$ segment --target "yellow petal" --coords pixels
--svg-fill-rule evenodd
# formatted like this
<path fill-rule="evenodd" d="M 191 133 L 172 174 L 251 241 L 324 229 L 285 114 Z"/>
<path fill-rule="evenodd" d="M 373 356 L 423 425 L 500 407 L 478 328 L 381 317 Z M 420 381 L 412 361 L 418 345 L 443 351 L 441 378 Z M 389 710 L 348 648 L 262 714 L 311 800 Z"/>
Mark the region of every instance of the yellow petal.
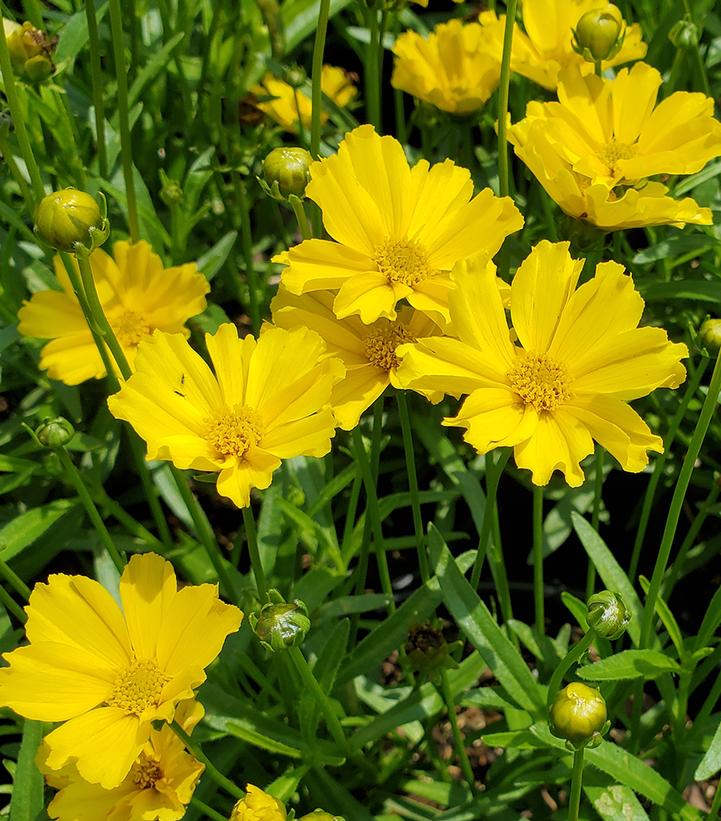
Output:
<path fill-rule="evenodd" d="M 319 411 L 303 418 L 277 425 L 270 431 L 264 435 L 261 443 L 264 450 L 281 459 L 304 455 L 309 456 L 322 457 L 330 451 L 331 444 L 330 440 L 335 433 L 335 420 L 331 411 L 328 409 Z"/>
<path fill-rule="evenodd" d="M 331 404 L 338 426 L 344 430 L 351 430 L 356 427 L 363 412 L 383 393 L 389 382 L 389 373 L 383 369 L 367 364 L 349 367 L 346 376 L 334 386 L 331 398 Z"/>
<path fill-rule="evenodd" d="M 339 288 L 348 279 L 376 269 L 372 254 L 360 253 L 347 246 L 325 240 L 312 239 L 305 241 L 289 250 L 278 262 L 285 262 L 287 266 L 282 273 L 282 285 L 292 293 L 299 294 L 311 291 Z"/>
<path fill-rule="evenodd" d="M 272 481 L 272 474 L 280 465 L 280 459 L 257 448 L 251 448 L 242 462 L 222 470 L 218 476 L 217 489 L 220 495 L 229 498 L 239 507 L 247 507 L 250 503 L 250 488 L 266 489 Z"/>

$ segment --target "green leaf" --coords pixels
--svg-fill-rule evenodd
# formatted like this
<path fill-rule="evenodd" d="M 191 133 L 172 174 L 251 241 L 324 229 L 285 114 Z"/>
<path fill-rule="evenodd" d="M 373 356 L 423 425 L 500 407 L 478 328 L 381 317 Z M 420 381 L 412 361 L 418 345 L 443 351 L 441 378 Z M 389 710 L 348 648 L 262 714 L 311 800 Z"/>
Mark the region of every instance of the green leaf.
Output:
<path fill-rule="evenodd" d="M 335 625 L 327 636 L 313 668 L 313 673 L 324 692 L 329 695 L 333 688 L 340 665 L 345 655 L 350 629 L 350 623 L 349 619 L 344 619 Z M 316 733 L 320 712 L 315 695 L 304 689 L 300 699 L 298 710 L 301 726 L 306 736 L 313 737 Z"/>
<path fill-rule="evenodd" d="M 640 639 L 642 609 L 640 601 L 629 579 L 604 542 L 598 534 L 585 519 L 576 512 L 572 512 L 571 516 L 575 530 L 583 546 L 601 578 L 608 589 L 621 595 L 632 617 L 627 629 L 629 635 L 636 646 Z"/>
<path fill-rule="evenodd" d="M 618 785 L 613 785 L 602 787 L 584 786 L 584 792 L 592 803 L 597 813 L 606 821 L 617 821 L 621 819 L 625 821 L 648 821 L 648 816 L 632 790 L 626 786 Z"/>
<path fill-rule="evenodd" d="M 676 650 L 679 659 L 683 659 L 684 655 L 684 645 L 681 631 L 677 622 L 666 602 L 658 595 L 655 602 L 655 611 L 663 624 Z M 639 578 L 640 585 L 647 596 L 650 583 L 646 577 L 642 575 Z"/>
<path fill-rule="evenodd" d="M 26 548 L 31 545 L 39 538 L 54 524 L 71 510 L 79 504 L 73 499 L 59 499 L 42 506 L 33 508 L 13 519 L 0 529 L 0 557 L 5 561 L 9 561 L 19 555 Z"/>
<path fill-rule="evenodd" d="M 703 280 L 694 281 L 690 280 L 662 282 L 652 282 L 645 287 L 641 287 L 640 290 L 645 300 L 650 301 L 666 301 L 675 299 L 694 300 L 716 303 L 721 303 L 721 283 Z"/>
<path fill-rule="evenodd" d="M 719 587 L 713 596 L 709 604 L 705 614 L 695 642 L 695 648 L 700 648 L 705 646 L 710 643 L 721 623 L 721 587 Z"/>
<path fill-rule="evenodd" d="M 197 263 L 198 269 L 210 282 L 222 267 L 227 259 L 237 239 L 238 231 L 232 230 L 223 235 L 212 247 L 198 258 Z"/>
<path fill-rule="evenodd" d="M 584 679 L 594 681 L 608 681 L 638 679 L 651 679 L 668 672 L 677 673 L 681 671 L 680 665 L 674 660 L 656 650 L 626 650 L 591 664 L 580 666 L 577 670 L 577 674 Z"/>
<path fill-rule="evenodd" d="M 36 821 L 44 807 L 44 780 L 35 763 L 35 757 L 42 739 L 43 723 L 25 719 L 23 727 L 23 733 L 13 783 L 12 795 L 10 805 L 10 818 L 14 821 Z"/>
<path fill-rule="evenodd" d="M 149 83 L 165 68 L 172 53 L 179 45 L 185 37 L 185 32 L 178 32 L 166 42 L 161 49 L 157 50 L 141 69 L 128 93 L 128 105 L 130 109 L 141 99 L 144 88 Z"/>
<path fill-rule="evenodd" d="M 462 574 L 438 530 L 432 523 L 429 527 L 429 554 L 442 591 L 445 603 L 463 633 L 483 657 L 491 670 L 511 698 L 521 707 L 534 713 L 544 710 L 544 701 L 538 684 L 521 656 L 502 631 L 488 609 Z"/>
<path fill-rule="evenodd" d="M 59 39 L 55 54 L 55 61 L 59 66 L 66 61 L 73 60 L 87 44 L 89 37 L 86 13 L 84 9 L 74 14 L 61 26 Z M 96 15 L 99 24 L 108 8 L 107 2 L 97 3 Z"/>
<path fill-rule="evenodd" d="M 714 776 L 721 768 L 721 721 L 717 728 L 710 745 L 694 774 L 695 780 L 700 781 L 708 779 Z"/>
<path fill-rule="evenodd" d="M 291 0 L 284 3 L 281 12 L 281 16 L 286 42 L 286 53 L 291 51 L 316 29 L 318 21 L 318 0 Z M 349 4 L 351 0 L 330 0 L 330 14 L 331 18 Z"/>

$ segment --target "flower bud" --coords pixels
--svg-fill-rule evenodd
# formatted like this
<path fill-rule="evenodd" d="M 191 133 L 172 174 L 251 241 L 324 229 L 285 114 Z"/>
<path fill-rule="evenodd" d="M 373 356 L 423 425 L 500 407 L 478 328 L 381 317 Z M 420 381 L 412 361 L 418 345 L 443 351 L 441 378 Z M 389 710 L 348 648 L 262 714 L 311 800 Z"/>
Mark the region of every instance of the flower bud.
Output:
<path fill-rule="evenodd" d="M 611 640 L 615 640 L 621 637 L 631 619 L 631 615 L 626 606 L 620 594 L 608 590 L 604 590 L 591 596 L 587 602 L 587 621 L 600 637 Z"/>
<path fill-rule="evenodd" d="M 699 332 L 701 341 L 710 352 L 717 352 L 721 347 L 721 319 L 716 319 L 712 318 L 704 321 L 701 326 Z"/>
<path fill-rule="evenodd" d="M 313 160 L 309 152 L 303 148 L 295 147 L 280 147 L 272 150 L 266 157 L 263 163 L 263 175 L 268 187 L 267 192 L 276 199 L 287 199 L 291 194 L 302 198 L 310 178 L 310 166 Z"/>
<path fill-rule="evenodd" d="M 283 75 L 284 80 L 291 88 L 298 89 L 306 82 L 307 78 L 306 73 L 302 67 L 298 65 L 291 65 L 284 68 Z"/>
<path fill-rule="evenodd" d="M 334 816 L 320 809 L 317 809 L 312 812 L 305 815 L 298 819 L 298 821 L 345 821 L 341 816 Z"/>
<path fill-rule="evenodd" d="M 270 591 L 269 595 L 271 601 L 263 606 L 258 615 L 251 614 L 249 618 L 252 628 L 263 645 L 274 652 L 279 652 L 287 648 L 301 644 L 310 628 L 310 622 L 305 604 L 299 600 L 289 603 L 283 601 L 277 591 Z"/>
<path fill-rule="evenodd" d="M 47 78 L 54 70 L 52 58 L 52 52 L 56 42 L 56 38 L 48 38 L 45 33 L 37 29 L 28 21 L 21 24 L 3 18 L 3 26 L 11 61 L 16 72 L 20 75 L 24 75 L 33 81 L 41 81 Z"/>
<path fill-rule="evenodd" d="M 607 718 L 606 704 L 599 691 L 579 682 L 575 682 L 568 685 L 557 694 L 550 709 L 549 722 L 553 733 L 558 737 L 566 739 L 574 748 L 581 748 L 599 736 L 606 726 Z"/>
<path fill-rule="evenodd" d="M 235 804 L 229 821 L 286 821 L 287 815 L 283 804 L 277 799 L 252 784 L 247 784 L 247 795 Z"/>
<path fill-rule="evenodd" d="M 685 18 L 677 21 L 670 30 L 668 35 L 669 39 L 676 48 L 688 50 L 698 47 L 700 36 L 699 27 L 687 16 Z"/>
<path fill-rule="evenodd" d="M 53 448 L 62 447 L 69 443 L 75 433 L 73 425 L 66 419 L 62 417 L 57 417 L 42 423 L 36 431 L 36 435 L 41 444 L 49 448 Z"/>
<path fill-rule="evenodd" d="M 617 7 L 611 4 L 587 12 L 579 18 L 573 34 L 574 41 L 573 46 L 575 51 L 583 56 L 586 61 L 593 62 L 608 60 L 615 56 L 622 46 L 625 34 L 622 15 Z"/>
<path fill-rule="evenodd" d="M 73 188 L 68 188 L 53 192 L 42 199 L 37 208 L 35 218 L 35 230 L 39 237 L 51 246 L 60 251 L 73 251 L 76 244 L 92 247 L 102 243 L 95 240 L 98 233 L 107 235 L 108 226 L 95 199 L 88 194 Z"/>
<path fill-rule="evenodd" d="M 183 198 L 183 190 L 179 182 L 169 177 L 162 168 L 159 173 L 161 181 L 161 187 L 160 196 L 164 203 L 170 206 L 182 204 Z"/>
<path fill-rule="evenodd" d="M 441 629 L 432 623 L 425 623 L 410 628 L 406 649 L 407 657 L 416 672 L 431 677 L 445 669 L 452 669 L 458 666 L 451 654 L 454 645 L 448 645 Z"/>

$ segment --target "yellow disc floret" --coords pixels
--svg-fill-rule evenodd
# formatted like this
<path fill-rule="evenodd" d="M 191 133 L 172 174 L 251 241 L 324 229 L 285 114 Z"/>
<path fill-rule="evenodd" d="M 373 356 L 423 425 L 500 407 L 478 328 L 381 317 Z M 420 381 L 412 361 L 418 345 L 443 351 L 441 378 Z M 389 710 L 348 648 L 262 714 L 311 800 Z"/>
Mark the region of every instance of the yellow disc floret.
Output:
<path fill-rule="evenodd" d="M 117 707 L 126 713 L 139 716 L 147 709 L 159 704 L 163 687 L 169 679 L 160 670 L 154 661 L 147 659 L 140 659 L 134 661 L 117 676 L 113 686 L 113 692 L 106 702 L 111 706 Z"/>
<path fill-rule="evenodd" d="M 399 365 L 399 361 L 396 355 L 396 348 L 403 343 L 414 342 L 415 338 L 402 323 L 397 322 L 387 324 L 383 327 L 373 328 L 363 341 L 367 358 L 371 364 L 388 371 L 395 370 Z"/>
<path fill-rule="evenodd" d="M 259 444 L 262 434 L 262 421 L 258 413 L 251 408 L 244 406 L 237 406 L 233 409 L 218 416 L 209 422 L 206 435 L 208 441 L 220 456 L 226 457 L 231 456 L 242 458 L 251 447 Z"/>
<path fill-rule="evenodd" d="M 142 751 L 137 760 L 131 768 L 130 775 L 135 785 L 141 789 L 150 789 L 154 788 L 156 783 L 163 778 L 163 773 L 157 761 L 147 755 Z"/>
<path fill-rule="evenodd" d="M 115 318 L 112 318 L 110 321 L 118 341 L 125 347 L 129 347 L 138 345 L 140 341 L 151 334 L 152 330 L 151 326 L 142 315 L 130 310 L 125 310 Z"/>
<path fill-rule="evenodd" d="M 570 396 L 567 373 L 565 367 L 544 354 L 524 354 L 515 366 L 508 372 L 507 377 L 512 387 L 524 403 L 532 405 L 537 412 L 554 411 L 559 404 L 568 400 Z"/>
<path fill-rule="evenodd" d="M 425 249 L 420 244 L 410 240 L 403 240 L 387 239 L 376 249 L 375 260 L 378 271 L 386 276 L 390 282 L 404 284 L 412 287 L 426 279 L 432 274 Z"/>

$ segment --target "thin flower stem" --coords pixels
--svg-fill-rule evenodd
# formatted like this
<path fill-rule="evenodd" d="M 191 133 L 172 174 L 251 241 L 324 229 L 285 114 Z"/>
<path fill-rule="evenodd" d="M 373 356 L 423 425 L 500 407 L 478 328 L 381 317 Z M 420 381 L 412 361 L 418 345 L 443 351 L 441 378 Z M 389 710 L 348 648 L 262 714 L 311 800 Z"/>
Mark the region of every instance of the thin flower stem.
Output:
<path fill-rule="evenodd" d="M 721 809 L 721 782 L 718 782 L 716 788 L 714 798 L 710 810 L 709 815 L 709 819 L 719 818 Z"/>
<path fill-rule="evenodd" d="M 533 562 L 535 626 L 539 633 L 543 635 L 545 622 L 545 614 L 543 560 L 543 510 L 544 490 L 542 486 L 533 486 Z"/>
<path fill-rule="evenodd" d="M 597 533 L 599 525 L 602 497 L 602 491 L 604 475 L 604 449 L 599 445 L 596 453 L 595 460 L 594 493 L 591 522 L 592 527 Z M 596 579 L 596 570 L 594 564 L 589 557 L 587 567 L 586 590 L 586 598 L 590 597 L 594 591 Z"/>
<path fill-rule="evenodd" d="M 24 115 L 18 94 L 5 34 L 4 27 L 0 27 L 0 71 L 3 82 L 3 88 L 8 104 L 21 154 L 27 168 L 36 205 L 43 197 L 45 193 L 41 176 L 26 129 Z"/>
<path fill-rule="evenodd" d="M 368 26 L 370 39 L 365 51 L 365 78 L 366 100 L 366 113 L 367 121 L 373 125 L 380 134 L 381 128 L 380 77 L 380 57 L 379 53 L 380 43 L 380 32 L 377 8 L 373 6 L 367 10 Z"/>
<path fill-rule="evenodd" d="M 584 747 L 574 752 L 571 786 L 569 802 L 568 821 L 578 821 L 579 817 L 580 802 L 582 786 L 582 778 L 584 762 Z"/>
<path fill-rule="evenodd" d="M 312 232 L 308 222 L 303 202 L 303 200 L 296 196 L 291 196 L 289 199 L 291 206 L 296 218 L 301 235 L 304 240 L 312 238 Z"/>
<path fill-rule="evenodd" d="M 258 278 L 253 259 L 253 243 L 249 204 L 246 186 L 240 175 L 236 172 L 232 172 L 234 189 L 240 215 L 240 232 L 241 246 L 249 295 L 249 311 L 253 333 L 258 334 L 261 322 L 260 307 L 258 303 Z"/>
<path fill-rule="evenodd" d="M 287 651 L 292 662 L 308 690 L 316 701 L 324 717 L 329 730 L 335 741 L 347 756 L 350 752 L 348 742 L 342 727 L 327 696 L 320 686 L 305 657 L 299 647 L 290 647 Z"/>
<path fill-rule="evenodd" d="M 595 61 L 594 62 L 594 69 L 596 76 L 600 77 L 601 79 L 603 76 L 602 60 L 597 60 Z"/>
<path fill-rule="evenodd" d="M 145 459 L 144 449 L 140 439 L 132 427 L 128 426 L 127 432 L 132 456 L 135 463 L 135 467 L 143 488 L 157 532 L 164 546 L 168 549 L 173 548 L 173 539 L 159 500 L 158 494 Z"/>
<path fill-rule="evenodd" d="M 472 794 L 476 792 L 474 774 L 467 753 L 465 745 L 465 740 L 459 726 L 455 706 L 455 701 L 451 689 L 447 670 L 443 669 L 440 673 L 442 698 L 445 704 L 452 733 L 455 748 L 464 777 L 469 786 Z"/>
<path fill-rule="evenodd" d="M 211 807 L 199 799 L 193 796 L 190 800 L 190 806 L 196 808 L 199 812 L 201 817 L 205 817 L 214 821 L 227 821 L 227 817 L 217 812 Z"/>
<path fill-rule="evenodd" d="M 5 123 L 0 126 L 0 153 L 19 189 L 24 200 L 28 214 L 33 214 L 34 210 L 34 204 L 33 193 L 19 169 L 13 155 L 8 139 L 8 127 Z M 28 232 L 29 236 L 34 239 L 32 233 Z"/>
<path fill-rule="evenodd" d="M 4 604 L 5 609 L 12 613 L 21 624 L 25 624 L 27 620 L 27 616 L 25 612 L 5 589 L 1 584 L 0 586 L 0 603 Z"/>
<path fill-rule="evenodd" d="M 595 630 L 590 627 L 586 633 L 566 654 L 554 671 L 548 686 L 547 697 L 547 705 L 550 707 L 562 685 L 564 677 L 573 664 L 577 661 L 590 646 L 596 636 Z"/>
<path fill-rule="evenodd" d="M 120 0 L 109 0 L 108 5 L 117 85 L 118 107 L 118 121 L 120 137 L 122 163 L 126 192 L 128 216 L 128 225 L 131 243 L 136 243 L 140 238 L 137 205 L 132 157 L 132 149 L 129 119 L 127 78 L 127 69 L 124 50 L 122 16 Z"/>
<path fill-rule="evenodd" d="M 242 508 L 242 514 L 251 562 L 251 566 L 256 583 L 257 590 L 261 603 L 264 603 L 267 597 L 267 585 L 259 549 L 257 537 L 257 530 L 253 513 L 252 508 L 249 506 Z"/>
<path fill-rule="evenodd" d="M 12 569 L 4 560 L 0 559 L 0 575 L 5 582 L 14 589 L 17 594 L 25 601 L 29 600 L 31 594 L 31 590 L 24 582 Z"/>
<path fill-rule="evenodd" d="M 319 7 L 318 21 L 315 34 L 312 62 L 311 93 L 311 101 L 312 105 L 311 114 L 310 152 L 314 159 L 318 159 L 320 154 L 321 115 L 322 109 L 321 78 L 325 45 L 330 9 L 330 0 L 320 0 Z"/>
<path fill-rule="evenodd" d="M 103 508 L 134 537 L 143 541 L 149 546 L 161 553 L 165 550 L 166 546 L 152 533 L 143 525 L 132 516 L 114 500 L 110 498 L 102 487 L 99 486 L 93 489 L 94 501 Z"/>
<path fill-rule="evenodd" d="M 96 145 L 98 160 L 99 173 L 101 177 L 107 178 L 108 173 L 107 152 L 105 134 L 105 124 L 103 86 L 103 82 L 100 57 L 100 46 L 95 5 L 95 0 L 86 0 L 85 5 L 89 41 L 92 93 L 96 131 Z"/>
<path fill-rule="evenodd" d="M 498 108 L 498 156 L 499 192 L 501 196 L 509 196 L 509 171 L 507 145 L 507 121 L 510 79 L 510 67 L 513 33 L 516 15 L 517 0 L 508 0 L 507 6 L 499 89 Z"/>
<path fill-rule="evenodd" d="M 471 575 L 471 587 L 477 589 L 486 555 L 494 518 L 497 507 L 497 491 L 501 475 L 510 456 L 510 449 L 506 448 L 499 452 L 498 461 L 494 458 L 493 451 L 489 451 L 485 456 L 486 468 L 486 498 L 483 519 L 479 536 L 478 548 Z"/>
<path fill-rule="evenodd" d="M 424 543 L 424 535 L 414 451 L 411 422 L 405 392 L 398 390 L 396 394 L 401 426 L 411 502 L 412 513 L 421 580 L 425 583 L 430 577 L 430 571 Z"/>
<path fill-rule="evenodd" d="M 200 762 L 205 765 L 205 771 L 219 786 L 236 799 L 242 799 L 245 795 L 244 791 L 220 772 L 207 757 L 202 750 L 199 744 L 193 741 L 177 721 L 173 721 L 170 726 L 173 731 L 184 744 L 187 750 Z"/>
<path fill-rule="evenodd" d="M 696 394 L 701 380 L 710 360 L 704 357 L 693 373 L 687 385 L 681 402 L 669 425 L 664 442 L 664 452 L 657 457 L 655 461 L 652 475 L 646 488 L 628 572 L 629 579 L 634 579 L 638 570 L 638 566 L 657 487 L 681 422 L 685 416 L 689 404 Z"/>
<path fill-rule="evenodd" d="M 59 460 L 64 473 L 75 489 L 81 502 L 103 545 L 116 567 L 119 573 L 123 572 L 126 563 L 116 547 L 78 471 L 64 447 L 52 448 Z"/>

